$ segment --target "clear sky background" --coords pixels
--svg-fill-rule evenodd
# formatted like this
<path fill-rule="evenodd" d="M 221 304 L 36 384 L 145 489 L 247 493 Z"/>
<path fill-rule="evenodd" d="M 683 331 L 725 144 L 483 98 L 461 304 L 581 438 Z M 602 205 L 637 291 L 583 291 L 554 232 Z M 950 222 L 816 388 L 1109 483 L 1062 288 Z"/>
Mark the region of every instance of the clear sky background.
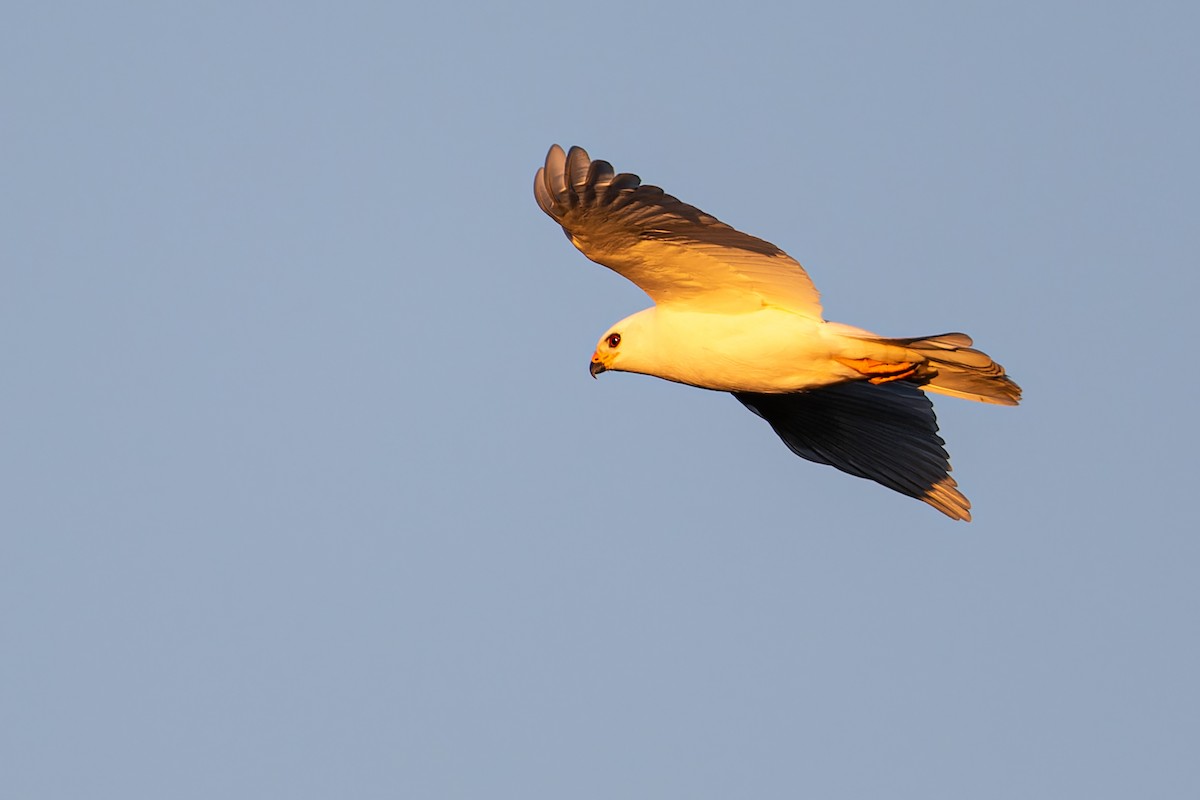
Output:
<path fill-rule="evenodd" d="M 1022 798 L 1200 797 L 1200 524 L 1197 464 L 1200 76 L 1195 3 L 481 3 L 443 3 L 9 4 L 0 27 L 0 783 L 11 798 Z M 592 345 L 611 323 L 648 304 L 637 288 L 579 255 L 532 200 L 532 177 L 551 143 L 575 144 L 794 254 L 822 289 L 829 318 L 897 336 L 964 330 L 1006 366 L 1027 392 L 1016 410 L 937 398 L 941 427 L 977 521 L 957 525 L 921 503 L 796 457 L 732 398 L 634 375 L 587 376 Z"/>

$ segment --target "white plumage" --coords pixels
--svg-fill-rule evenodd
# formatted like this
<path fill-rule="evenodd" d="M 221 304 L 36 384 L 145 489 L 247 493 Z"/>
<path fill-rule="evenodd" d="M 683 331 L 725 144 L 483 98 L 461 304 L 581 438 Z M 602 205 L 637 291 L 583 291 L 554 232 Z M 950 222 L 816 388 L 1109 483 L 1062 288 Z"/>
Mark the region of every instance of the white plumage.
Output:
<path fill-rule="evenodd" d="M 534 189 L 539 206 L 560 224 L 571 241 L 585 256 L 629 278 L 649 295 L 656 304 L 615 324 L 601 337 L 591 362 L 592 375 L 605 371 L 636 372 L 712 390 L 727 391 L 770 424 L 795 454 L 880 483 L 926 502 L 955 519 L 970 520 L 970 503 L 956 488 L 930 402 L 919 389 L 990 403 L 1016 405 L 1021 390 L 988 355 L 971 348 L 971 339 L 961 332 L 909 339 L 886 339 L 859 328 L 823 321 L 818 291 L 801 265 L 776 246 L 739 231 L 627 173 L 617 174 L 606 161 L 593 161 L 577 146 L 567 153 L 554 144 L 536 175 Z"/>

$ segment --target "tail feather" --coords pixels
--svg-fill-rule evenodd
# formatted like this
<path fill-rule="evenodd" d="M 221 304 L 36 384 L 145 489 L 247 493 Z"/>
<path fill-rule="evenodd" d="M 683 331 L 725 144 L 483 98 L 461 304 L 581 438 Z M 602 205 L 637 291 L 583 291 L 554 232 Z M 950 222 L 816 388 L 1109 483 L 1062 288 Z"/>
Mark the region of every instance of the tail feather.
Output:
<path fill-rule="evenodd" d="M 1021 397 L 1021 389 L 1005 372 L 1004 368 L 980 350 L 970 348 L 973 343 L 970 337 L 962 333 L 948 333 L 934 336 L 906 339 L 881 339 L 884 344 L 903 347 L 916 353 L 923 359 L 913 380 L 925 390 L 975 401 L 1004 405 L 1017 405 Z"/>

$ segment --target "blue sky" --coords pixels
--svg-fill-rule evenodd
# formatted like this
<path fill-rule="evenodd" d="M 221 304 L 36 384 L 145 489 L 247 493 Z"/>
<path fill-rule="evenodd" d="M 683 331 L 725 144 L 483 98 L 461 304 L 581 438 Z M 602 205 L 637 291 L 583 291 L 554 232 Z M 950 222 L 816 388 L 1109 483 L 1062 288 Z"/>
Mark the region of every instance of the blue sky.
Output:
<path fill-rule="evenodd" d="M 11 797 L 897 797 L 901 798 L 1184 797 L 1200 792 L 1200 669 L 1194 344 L 1199 242 L 1196 11 L 1191 4 L 763 4 L 756 7 L 620 3 L 597 5 L 220 4 L 184 9 L 158 4 L 26 4 L 9 10 L 0 33 L 2 439 L 0 524 L 0 758 Z M 1007 367 L 1027 393 L 1016 410 L 937 399 L 939 421 L 976 522 L 956 525 L 922 504 L 795 457 L 732 398 L 631 375 L 587 376 L 590 348 L 611 323 L 648 304 L 637 288 L 579 256 L 532 201 L 531 180 L 550 143 L 576 144 L 793 254 L 813 275 L 830 318 L 899 337 L 963 329 Z"/>

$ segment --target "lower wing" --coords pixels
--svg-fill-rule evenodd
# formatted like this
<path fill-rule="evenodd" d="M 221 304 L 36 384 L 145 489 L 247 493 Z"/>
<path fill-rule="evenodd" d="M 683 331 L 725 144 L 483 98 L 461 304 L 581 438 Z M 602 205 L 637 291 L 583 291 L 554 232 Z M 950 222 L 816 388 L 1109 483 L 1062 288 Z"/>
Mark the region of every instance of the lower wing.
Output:
<path fill-rule="evenodd" d="M 950 475 L 949 457 L 940 436 L 931 400 L 915 386 L 898 381 L 890 383 L 851 382 L 793 394 L 733 393 L 736 398 L 768 423 L 792 451 L 803 458 L 834 467 L 849 474 L 871 480 L 900 493 L 924 501 L 953 519 L 970 521 L 970 502 L 957 488 L 956 482 Z"/>

